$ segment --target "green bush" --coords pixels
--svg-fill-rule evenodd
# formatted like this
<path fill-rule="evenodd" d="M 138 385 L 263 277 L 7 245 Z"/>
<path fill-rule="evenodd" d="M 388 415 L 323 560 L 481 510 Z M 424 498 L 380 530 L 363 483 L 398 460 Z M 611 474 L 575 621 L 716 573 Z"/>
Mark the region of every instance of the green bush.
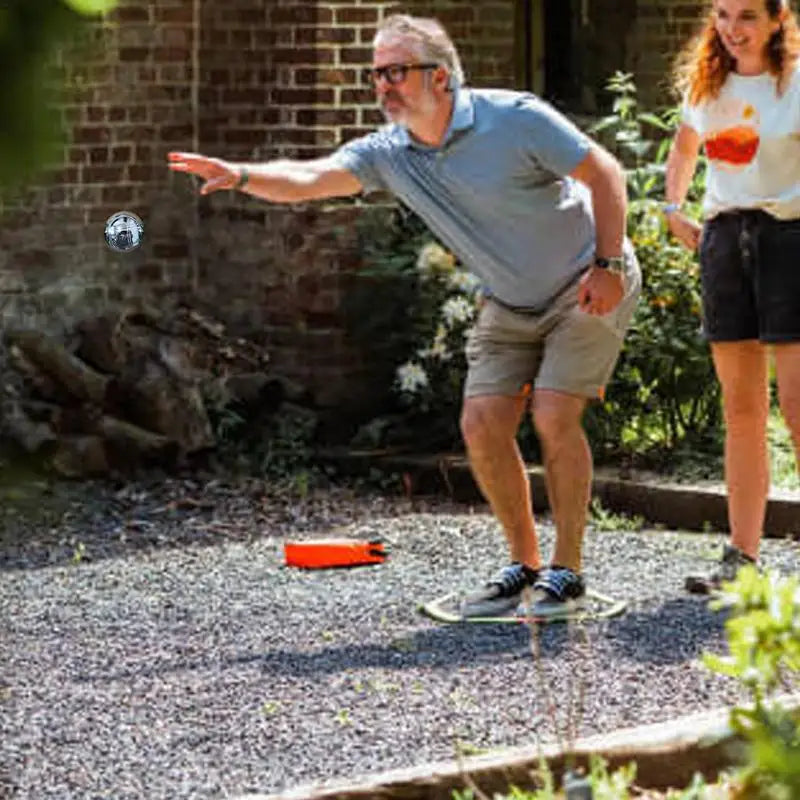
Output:
<path fill-rule="evenodd" d="M 609 89 L 615 96 L 611 113 L 589 129 L 626 165 L 629 198 L 628 235 L 634 244 L 643 274 L 643 292 L 604 403 L 587 411 L 587 424 L 598 459 L 634 458 L 640 461 L 655 461 L 657 467 L 676 457 L 719 455 L 722 447 L 720 393 L 708 347 L 701 333 L 701 302 L 697 258 L 671 238 L 659 208 L 664 196 L 665 160 L 678 116 L 674 107 L 657 114 L 640 110 L 632 77 L 619 72 L 609 81 Z M 705 177 L 705 165 L 703 160 L 690 188 L 687 206 L 689 213 L 699 217 Z"/>
<path fill-rule="evenodd" d="M 735 582 L 727 585 L 725 595 L 717 601 L 718 607 L 731 609 L 731 614 L 725 625 L 730 654 L 722 657 L 711 654 L 704 655 L 704 662 L 712 670 L 734 678 L 750 692 L 752 708 L 738 707 L 731 712 L 731 725 L 747 740 L 750 755 L 748 764 L 738 777 L 739 791 L 737 797 L 767 800 L 793 800 L 800 797 L 800 725 L 796 716 L 771 698 L 777 690 L 797 690 L 800 685 L 800 582 L 797 577 L 782 577 L 772 571 L 762 575 L 752 566 L 740 570 Z"/>
<path fill-rule="evenodd" d="M 366 209 L 357 226 L 364 265 L 344 303 L 350 334 L 362 348 L 375 385 L 386 389 L 377 399 L 378 415 L 365 424 L 355 437 L 355 444 L 362 446 L 407 446 L 423 451 L 459 447 L 458 415 L 461 402 L 461 387 L 466 368 L 463 347 L 465 333 L 475 311 L 474 291 L 477 284 L 433 238 L 419 218 L 403 206 Z"/>

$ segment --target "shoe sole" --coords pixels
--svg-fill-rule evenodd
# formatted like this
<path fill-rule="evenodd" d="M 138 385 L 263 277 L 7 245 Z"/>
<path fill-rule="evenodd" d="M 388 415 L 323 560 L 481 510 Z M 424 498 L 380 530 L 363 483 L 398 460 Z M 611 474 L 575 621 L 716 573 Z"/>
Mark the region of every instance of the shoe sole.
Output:
<path fill-rule="evenodd" d="M 550 615 L 538 617 L 533 615 L 520 615 L 514 612 L 504 615 L 463 617 L 459 609 L 458 595 L 452 593 L 420 605 L 418 609 L 420 613 L 437 622 L 448 624 L 520 624 L 562 622 L 604 619 L 622 614 L 627 607 L 627 601 L 616 599 L 592 590 L 587 590 L 584 600 L 589 601 L 580 608 L 557 615 Z"/>

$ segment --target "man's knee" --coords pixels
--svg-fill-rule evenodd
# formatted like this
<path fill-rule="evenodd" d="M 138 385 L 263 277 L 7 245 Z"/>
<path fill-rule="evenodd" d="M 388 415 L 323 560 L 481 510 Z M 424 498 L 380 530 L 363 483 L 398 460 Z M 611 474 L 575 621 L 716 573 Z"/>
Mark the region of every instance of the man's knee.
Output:
<path fill-rule="evenodd" d="M 482 396 L 465 399 L 460 420 L 460 426 L 463 439 L 468 448 L 472 448 L 494 443 L 515 436 L 522 410 L 520 401 L 516 398 L 501 396 Z"/>
<path fill-rule="evenodd" d="M 568 395 L 560 395 L 556 393 L 551 393 L 545 398 L 536 398 L 532 411 L 532 417 L 535 430 L 540 441 L 544 446 L 553 445 L 565 439 L 571 434 L 582 431 L 582 417 L 585 406 L 585 400 Z"/>

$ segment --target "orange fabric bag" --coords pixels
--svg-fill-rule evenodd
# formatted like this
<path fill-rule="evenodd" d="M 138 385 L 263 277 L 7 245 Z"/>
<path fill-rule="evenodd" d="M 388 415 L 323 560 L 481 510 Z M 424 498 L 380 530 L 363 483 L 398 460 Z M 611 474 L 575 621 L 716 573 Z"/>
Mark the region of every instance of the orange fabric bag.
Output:
<path fill-rule="evenodd" d="M 289 541 L 284 544 L 284 553 L 287 566 L 315 569 L 335 567 L 355 566 L 382 563 L 388 554 L 381 540 L 357 540 L 333 538 L 302 541 Z"/>

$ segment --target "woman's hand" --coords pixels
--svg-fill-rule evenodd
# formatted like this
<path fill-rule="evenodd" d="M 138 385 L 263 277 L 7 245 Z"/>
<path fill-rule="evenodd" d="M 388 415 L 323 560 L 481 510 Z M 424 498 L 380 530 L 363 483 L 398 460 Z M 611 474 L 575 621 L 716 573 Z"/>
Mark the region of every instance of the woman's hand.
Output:
<path fill-rule="evenodd" d="M 667 222 L 670 232 L 688 249 L 694 251 L 698 248 L 702 228 L 699 224 L 689 218 L 680 211 L 674 211 L 667 216 Z"/>

